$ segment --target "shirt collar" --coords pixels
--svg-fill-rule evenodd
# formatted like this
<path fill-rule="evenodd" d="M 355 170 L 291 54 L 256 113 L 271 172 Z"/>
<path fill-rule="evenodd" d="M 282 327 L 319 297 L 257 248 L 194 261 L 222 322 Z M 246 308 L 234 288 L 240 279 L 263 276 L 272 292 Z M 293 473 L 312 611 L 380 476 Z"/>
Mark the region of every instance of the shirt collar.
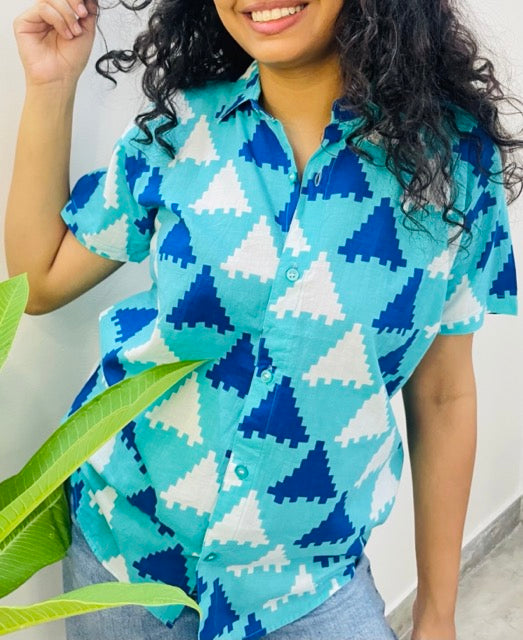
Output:
<path fill-rule="evenodd" d="M 253 61 L 241 77 L 236 81 L 232 83 L 230 95 L 223 103 L 217 113 L 217 117 L 221 122 L 246 103 L 250 102 L 254 105 L 259 105 L 259 99 L 261 91 L 257 61 Z"/>
<path fill-rule="evenodd" d="M 232 83 L 231 91 L 228 97 L 222 104 L 216 115 L 220 122 L 224 120 L 248 102 L 257 110 L 263 110 L 259 102 L 261 90 L 258 65 L 256 61 L 253 61 L 241 77 L 236 81 Z M 347 105 L 340 100 L 336 100 L 332 107 L 331 124 L 337 127 L 341 132 L 346 133 L 358 125 L 361 117 Z M 378 110 L 378 106 L 371 102 L 371 109 Z"/>

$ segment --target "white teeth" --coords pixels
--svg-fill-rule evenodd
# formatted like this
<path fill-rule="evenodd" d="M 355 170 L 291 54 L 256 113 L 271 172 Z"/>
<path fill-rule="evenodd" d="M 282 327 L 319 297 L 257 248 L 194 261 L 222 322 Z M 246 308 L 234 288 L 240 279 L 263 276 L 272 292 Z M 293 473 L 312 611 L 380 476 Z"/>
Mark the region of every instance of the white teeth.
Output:
<path fill-rule="evenodd" d="M 299 5 L 292 7 L 278 8 L 270 10 L 254 11 L 251 15 L 253 22 L 266 22 L 278 20 L 284 17 L 298 13 L 304 9 L 306 5 Z"/>

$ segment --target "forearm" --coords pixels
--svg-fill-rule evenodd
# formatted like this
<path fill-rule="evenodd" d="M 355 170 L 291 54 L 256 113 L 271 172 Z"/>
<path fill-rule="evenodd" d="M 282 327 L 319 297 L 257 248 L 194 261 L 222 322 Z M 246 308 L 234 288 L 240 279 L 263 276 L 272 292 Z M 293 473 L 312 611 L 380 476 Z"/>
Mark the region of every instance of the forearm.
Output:
<path fill-rule="evenodd" d="M 409 446 L 412 470 L 415 522 L 416 557 L 418 570 L 417 613 L 425 622 L 432 621 L 453 620 L 457 593 L 463 531 L 470 490 L 476 447 L 476 410 L 475 389 L 470 387 L 470 392 L 456 397 L 438 401 L 428 398 L 410 399 L 410 408 L 408 422 Z"/>
<path fill-rule="evenodd" d="M 74 87 L 53 86 L 28 88 L 20 124 L 13 173 L 6 214 L 5 240 L 8 271 L 12 275 L 28 271 L 30 284 L 37 286 L 39 281 L 49 270 L 67 229 L 59 214 L 69 196 L 69 164 L 74 93 Z"/>

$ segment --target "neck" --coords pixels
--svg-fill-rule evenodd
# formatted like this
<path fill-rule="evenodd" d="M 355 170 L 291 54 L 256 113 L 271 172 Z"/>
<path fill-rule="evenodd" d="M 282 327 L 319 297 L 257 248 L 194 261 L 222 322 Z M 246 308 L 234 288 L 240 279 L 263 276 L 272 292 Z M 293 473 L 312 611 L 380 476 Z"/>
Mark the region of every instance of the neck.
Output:
<path fill-rule="evenodd" d="M 285 125 L 300 122 L 324 128 L 330 121 L 332 104 L 342 93 L 342 80 L 337 55 L 333 54 L 328 60 L 298 68 L 280 68 L 259 64 L 260 78 L 262 94 L 262 104 L 267 111 Z"/>

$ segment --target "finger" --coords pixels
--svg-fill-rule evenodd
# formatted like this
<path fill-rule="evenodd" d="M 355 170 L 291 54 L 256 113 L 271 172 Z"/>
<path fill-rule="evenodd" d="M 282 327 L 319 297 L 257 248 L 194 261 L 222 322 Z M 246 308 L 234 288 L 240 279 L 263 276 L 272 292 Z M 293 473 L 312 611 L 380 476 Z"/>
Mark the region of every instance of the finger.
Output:
<path fill-rule="evenodd" d="M 46 2 L 52 6 L 61 14 L 65 21 L 69 30 L 75 35 L 78 36 L 83 32 L 78 20 L 78 14 L 76 13 L 77 5 L 77 0 L 46 0 Z"/>
<path fill-rule="evenodd" d="M 64 17 L 50 2 L 42 2 L 39 6 L 39 14 L 42 20 L 54 28 L 59 35 L 69 40 L 74 38 L 73 32 L 69 28 L 67 20 Z"/>

